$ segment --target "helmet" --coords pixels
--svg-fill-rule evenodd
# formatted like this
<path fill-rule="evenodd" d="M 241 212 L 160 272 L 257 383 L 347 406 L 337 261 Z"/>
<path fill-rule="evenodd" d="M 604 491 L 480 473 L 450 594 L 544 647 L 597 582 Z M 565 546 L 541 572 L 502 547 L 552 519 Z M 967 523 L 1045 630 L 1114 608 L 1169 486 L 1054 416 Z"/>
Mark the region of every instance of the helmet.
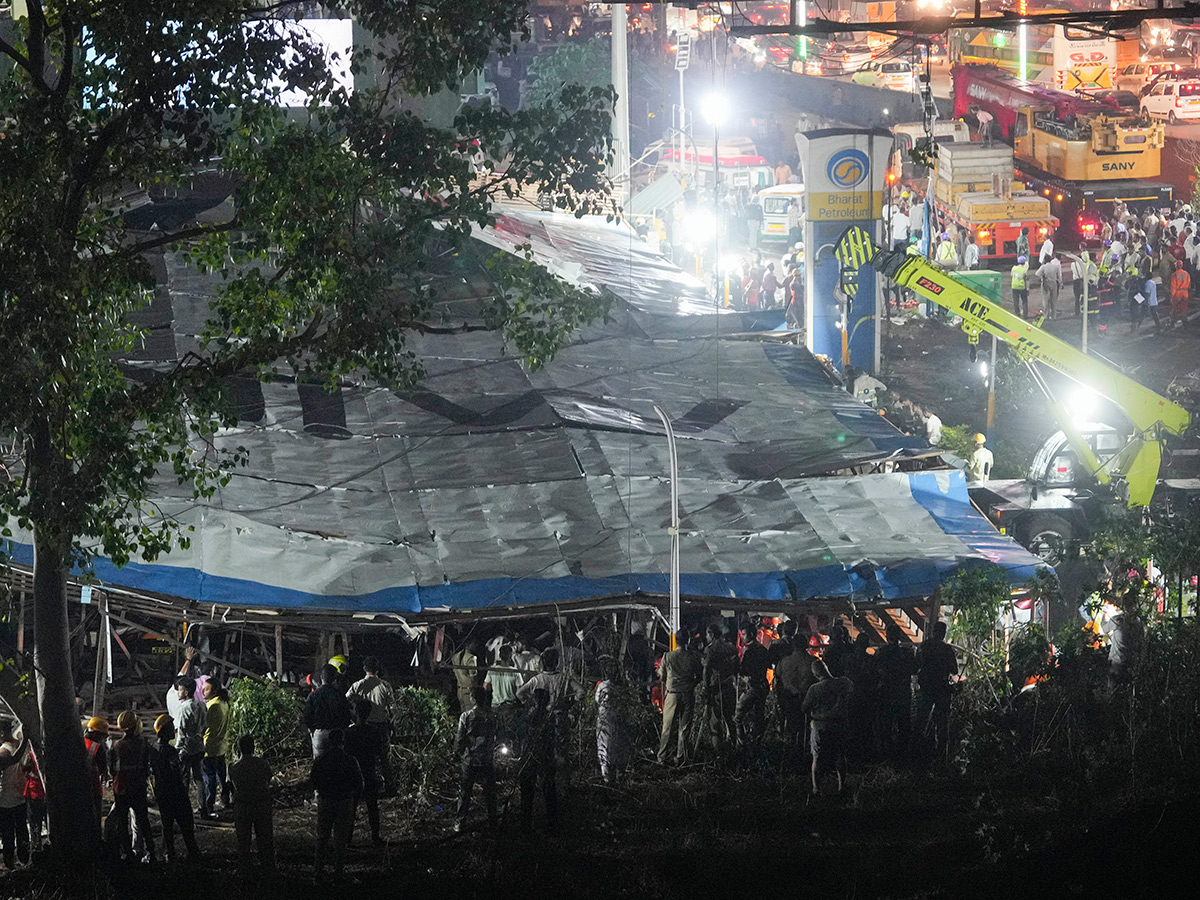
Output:
<path fill-rule="evenodd" d="M 333 666 L 337 670 L 339 674 L 345 674 L 348 664 L 348 660 L 344 655 L 338 654 L 329 659 L 328 664 Z"/>
<path fill-rule="evenodd" d="M 1017 261 L 1018 264 L 1024 264 L 1027 262 L 1027 258 L 1025 256 L 1021 255 L 1022 256 L 1018 256 Z"/>
<path fill-rule="evenodd" d="M 109 730 L 109 722 L 104 717 L 92 717 L 87 724 L 87 730 L 103 734 L 107 734 Z"/>
<path fill-rule="evenodd" d="M 804 245 L 803 246 L 803 242 L 796 242 L 793 246 L 794 251 L 795 250 L 802 250 Z"/>
<path fill-rule="evenodd" d="M 131 710 L 126 710 L 119 715 L 117 725 L 119 729 L 128 732 L 138 733 L 141 729 L 141 723 L 136 713 Z"/>
<path fill-rule="evenodd" d="M 949 235 L 948 232 L 944 231 L 941 234 L 941 240 L 945 240 L 949 239 Z"/>
<path fill-rule="evenodd" d="M 975 444 L 982 444 L 986 442 L 986 436 L 982 433 L 976 433 L 973 438 Z"/>
<path fill-rule="evenodd" d="M 156 734 L 161 733 L 166 727 L 174 725 L 173 718 L 168 714 L 162 714 L 154 721 L 154 730 Z"/>
<path fill-rule="evenodd" d="M 1189 204 L 1185 204 L 1182 208 L 1183 213 L 1187 214 L 1192 212 L 1192 206 Z"/>
<path fill-rule="evenodd" d="M 1120 254 L 1117 252 L 1112 252 L 1110 255 L 1111 260 L 1116 261 L 1120 259 Z"/>
<path fill-rule="evenodd" d="M 1112 244 L 1112 239 L 1105 239 L 1104 242 L 1104 246 L 1109 248 Z"/>

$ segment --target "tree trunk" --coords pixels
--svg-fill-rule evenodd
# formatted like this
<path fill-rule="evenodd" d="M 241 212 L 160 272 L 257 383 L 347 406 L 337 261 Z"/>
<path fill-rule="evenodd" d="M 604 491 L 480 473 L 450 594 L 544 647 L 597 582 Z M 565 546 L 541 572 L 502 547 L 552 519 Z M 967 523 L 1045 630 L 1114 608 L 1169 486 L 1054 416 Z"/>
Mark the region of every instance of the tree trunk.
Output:
<path fill-rule="evenodd" d="M 35 656 L 39 707 L 42 721 L 42 747 L 40 762 L 46 788 L 51 844 L 58 858 L 79 866 L 94 858 L 99 841 L 99 826 L 90 800 L 93 788 L 87 775 L 85 751 L 71 668 L 66 591 L 69 542 L 34 526 L 34 596 Z"/>

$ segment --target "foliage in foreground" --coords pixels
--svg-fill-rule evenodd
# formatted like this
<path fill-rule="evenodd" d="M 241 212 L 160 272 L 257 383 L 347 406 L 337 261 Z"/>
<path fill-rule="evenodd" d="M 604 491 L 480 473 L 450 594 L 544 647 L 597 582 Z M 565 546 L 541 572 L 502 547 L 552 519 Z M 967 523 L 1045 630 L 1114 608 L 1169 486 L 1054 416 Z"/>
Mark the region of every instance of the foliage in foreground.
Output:
<path fill-rule="evenodd" d="M 231 714 L 230 733 L 232 738 L 248 734 L 255 738 L 256 752 L 270 761 L 274 766 L 305 754 L 308 749 L 307 733 L 303 725 L 301 705 L 294 691 L 283 687 L 274 681 L 237 677 L 229 686 Z"/>

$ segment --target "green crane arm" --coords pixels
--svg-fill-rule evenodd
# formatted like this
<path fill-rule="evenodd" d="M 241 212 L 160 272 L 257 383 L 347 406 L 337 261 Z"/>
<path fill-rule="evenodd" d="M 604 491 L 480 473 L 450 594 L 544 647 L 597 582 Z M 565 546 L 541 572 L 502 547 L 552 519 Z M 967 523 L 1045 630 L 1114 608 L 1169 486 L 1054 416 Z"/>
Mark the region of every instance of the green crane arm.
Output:
<path fill-rule="evenodd" d="M 1042 363 L 1103 396 L 1124 412 L 1136 430 L 1131 442 L 1107 463 L 1101 464 L 1074 429 L 1060 403 L 1053 403 L 1055 415 L 1080 459 L 1102 483 L 1108 483 L 1113 475 L 1123 478 L 1127 486 L 1129 506 L 1147 506 L 1156 486 L 1164 434 L 1182 435 L 1192 421 L 1189 411 L 1137 382 L 1115 368 L 1092 357 L 980 295 L 922 257 L 898 251 L 880 251 L 862 228 L 850 227 L 840 238 L 837 255 L 843 266 L 843 282 L 853 281 L 858 267 L 866 263 L 896 283 L 910 289 L 961 318 L 970 343 L 976 343 L 984 331 L 1007 343 L 1023 361 Z"/>

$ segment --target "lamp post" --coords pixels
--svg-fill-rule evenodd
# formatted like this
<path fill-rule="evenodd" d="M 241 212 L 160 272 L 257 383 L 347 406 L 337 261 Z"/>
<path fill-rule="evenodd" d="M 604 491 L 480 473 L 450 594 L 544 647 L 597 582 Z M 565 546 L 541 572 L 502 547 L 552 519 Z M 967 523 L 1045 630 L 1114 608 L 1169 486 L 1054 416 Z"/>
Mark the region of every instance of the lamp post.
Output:
<path fill-rule="evenodd" d="M 672 650 L 676 649 L 676 637 L 681 627 L 679 518 L 678 509 L 678 465 L 675 436 L 670 419 L 656 403 L 653 408 L 663 425 L 668 443 L 671 507 L 671 524 L 668 529 L 671 540 L 671 550 L 669 584 L 669 617 L 671 630 L 670 645 Z"/>
<path fill-rule="evenodd" d="M 715 222 L 713 241 L 714 302 L 717 307 L 721 306 L 723 295 L 723 277 L 719 260 L 719 237 L 721 224 L 720 201 L 720 186 L 719 135 L 721 126 L 728 118 L 728 101 L 724 94 L 715 89 L 706 97 L 702 107 L 702 113 L 705 119 L 713 128 L 713 207 Z"/>
<path fill-rule="evenodd" d="M 1086 355 L 1088 351 L 1089 329 L 1089 288 L 1090 260 L 1085 262 L 1083 255 L 1086 251 L 1081 250 L 1079 255 L 1063 251 L 1062 254 L 1081 267 L 1083 281 L 1081 307 L 1082 332 L 1081 339 L 1081 350 Z"/>

